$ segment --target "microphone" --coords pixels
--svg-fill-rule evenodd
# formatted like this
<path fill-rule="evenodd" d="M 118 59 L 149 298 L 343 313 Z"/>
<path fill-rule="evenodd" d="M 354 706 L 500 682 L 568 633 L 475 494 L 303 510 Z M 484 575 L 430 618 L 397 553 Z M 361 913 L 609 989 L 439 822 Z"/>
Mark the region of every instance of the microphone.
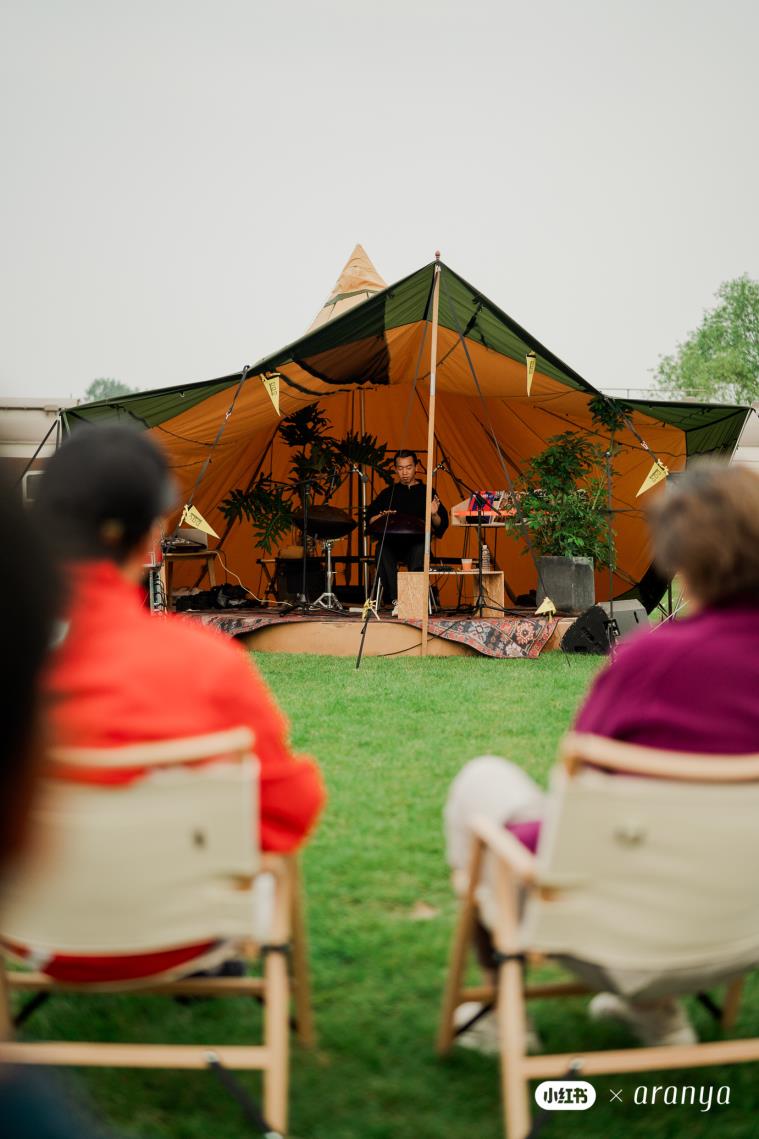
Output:
<path fill-rule="evenodd" d="M 369 477 L 363 472 L 360 469 L 355 463 L 350 468 L 352 473 L 355 473 L 364 484 L 368 483 Z"/>

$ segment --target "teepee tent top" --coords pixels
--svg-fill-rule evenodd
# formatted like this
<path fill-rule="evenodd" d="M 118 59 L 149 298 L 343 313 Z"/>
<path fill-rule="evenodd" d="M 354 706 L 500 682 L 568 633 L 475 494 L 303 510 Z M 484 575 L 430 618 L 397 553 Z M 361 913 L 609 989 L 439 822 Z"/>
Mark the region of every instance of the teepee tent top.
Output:
<path fill-rule="evenodd" d="M 387 288 L 387 284 L 377 271 L 361 244 L 357 244 L 345 265 L 332 291 L 309 328 L 309 332 L 314 330 L 375 294 Z"/>

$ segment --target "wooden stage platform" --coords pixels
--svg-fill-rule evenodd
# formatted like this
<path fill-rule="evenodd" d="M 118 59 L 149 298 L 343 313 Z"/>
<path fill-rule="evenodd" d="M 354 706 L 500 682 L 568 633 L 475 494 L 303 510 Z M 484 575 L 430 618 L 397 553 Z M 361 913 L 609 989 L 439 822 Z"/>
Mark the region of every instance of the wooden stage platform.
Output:
<path fill-rule="evenodd" d="M 356 657 L 359 649 L 362 620 L 359 615 L 341 614 L 290 614 L 281 616 L 264 611 L 239 611 L 234 614 L 217 611 L 191 612 L 187 615 L 237 638 L 253 651 Z M 574 618 L 545 619 L 515 612 L 499 618 L 443 617 L 430 618 L 429 656 L 482 656 L 500 659 L 535 659 L 541 652 L 558 650 L 566 630 L 574 623 Z M 421 631 L 418 622 L 399 620 L 383 613 L 379 621 L 373 618 L 369 620 L 363 650 L 366 656 L 421 656 Z"/>

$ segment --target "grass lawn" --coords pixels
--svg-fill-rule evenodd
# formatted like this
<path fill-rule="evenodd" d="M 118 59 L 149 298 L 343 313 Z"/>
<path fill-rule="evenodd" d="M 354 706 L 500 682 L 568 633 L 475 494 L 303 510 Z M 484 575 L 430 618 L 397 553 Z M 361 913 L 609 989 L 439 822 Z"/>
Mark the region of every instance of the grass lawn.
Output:
<path fill-rule="evenodd" d="M 597 660 L 549 654 L 536 661 L 366 659 L 357 674 L 351 659 L 258 655 L 257 662 L 292 720 L 294 745 L 321 760 L 331 795 L 327 813 L 305 856 L 313 975 L 319 1046 L 314 1054 L 292 1048 L 291 1133 L 301 1139 L 496 1139 L 501 1133 L 497 1062 L 459 1049 L 443 1062 L 435 1057 L 433 1041 L 455 908 L 442 855 L 441 810 L 449 780 L 465 759 L 487 751 L 508 755 L 544 783 L 559 739 L 598 665 Z M 588 1113 L 556 1115 L 545 1136 L 629 1137 L 749 1137 L 759 1133 L 756 1067 L 737 1067 L 597 1080 L 598 1104 Z M 82 1076 L 100 1110 L 122 1134 L 170 1139 L 234 1139 L 251 1134 L 235 1105 L 209 1075 L 199 1073 L 90 1071 Z M 132 1028 L 146 1039 L 188 1043 L 198 1031 L 219 1042 L 245 1043 L 248 1015 L 257 1022 L 257 1011 L 238 1000 L 185 1008 L 158 998 L 124 996 L 106 1000 L 58 997 L 29 1022 L 28 1035 L 103 1038 Z M 589 1025 L 581 999 L 533 1006 L 539 1030 L 550 1050 L 628 1044 L 630 1039 L 622 1027 Z M 731 1106 L 711 1108 L 633 1105 L 634 1088 L 683 1083 L 731 1087 Z M 749 990 L 736 1032 L 757 1031 L 757 987 Z M 696 1008 L 694 1016 L 703 1037 L 717 1038 L 707 1015 Z M 435 915 L 415 921 L 414 906 L 422 900 Z M 609 1104 L 609 1088 L 623 1089 L 624 1103 Z M 240 1076 L 253 1088 L 256 1077 Z"/>

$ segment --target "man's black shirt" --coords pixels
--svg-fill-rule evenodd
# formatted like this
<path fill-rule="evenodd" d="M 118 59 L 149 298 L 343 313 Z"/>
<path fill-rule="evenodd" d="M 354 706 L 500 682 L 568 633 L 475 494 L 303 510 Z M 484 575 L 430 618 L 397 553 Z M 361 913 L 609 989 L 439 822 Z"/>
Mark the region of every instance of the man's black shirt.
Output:
<path fill-rule="evenodd" d="M 382 511 L 393 510 L 400 514 L 404 514 L 425 519 L 426 489 L 424 483 L 418 482 L 410 486 L 400 483 L 384 488 L 367 508 L 366 513 L 367 522 Z M 441 537 L 447 529 L 449 520 L 446 508 L 441 504 L 438 509 L 441 522 L 440 528 L 432 527 L 432 537 Z"/>

